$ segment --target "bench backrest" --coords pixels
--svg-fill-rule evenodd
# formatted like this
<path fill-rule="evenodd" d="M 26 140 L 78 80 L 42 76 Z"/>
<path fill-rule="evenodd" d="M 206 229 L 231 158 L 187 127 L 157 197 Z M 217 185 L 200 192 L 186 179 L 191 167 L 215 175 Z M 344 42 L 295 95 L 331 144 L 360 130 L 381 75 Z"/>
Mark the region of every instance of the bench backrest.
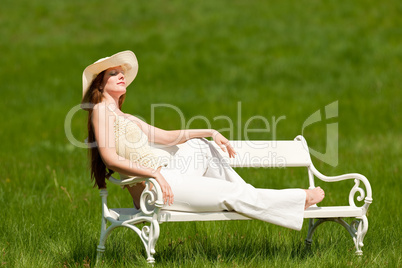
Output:
<path fill-rule="evenodd" d="M 279 141 L 230 141 L 237 154 L 235 158 L 229 158 L 227 153 L 222 151 L 215 142 L 211 141 L 212 145 L 217 148 L 218 152 L 223 156 L 224 160 L 233 167 L 308 167 L 312 163 L 308 149 L 305 143 L 301 140 Z M 162 147 L 157 146 L 171 154 L 174 154 L 181 145 L 175 145 L 177 146 Z"/>
<path fill-rule="evenodd" d="M 302 141 L 231 141 L 232 146 L 234 147 L 237 154 L 235 158 L 229 158 L 227 153 L 223 152 L 213 141 L 212 143 L 218 150 L 224 158 L 224 159 L 228 161 L 231 166 L 236 167 L 307 167 L 311 165 L 311 158 L 308 149 L 303 145 Z"/>

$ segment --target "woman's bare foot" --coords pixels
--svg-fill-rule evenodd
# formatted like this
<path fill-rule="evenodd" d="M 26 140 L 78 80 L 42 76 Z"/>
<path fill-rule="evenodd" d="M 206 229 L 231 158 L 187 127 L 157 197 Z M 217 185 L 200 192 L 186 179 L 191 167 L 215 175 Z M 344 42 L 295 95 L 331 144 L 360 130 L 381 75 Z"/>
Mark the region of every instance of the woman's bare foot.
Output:
<path fill-rule="evenodd" d="M 322 201 L 325 195 L 325 192 L 319 187 L 315 187 L 317 188 L 306 190 L 306 198 L 305 209 Z"/>

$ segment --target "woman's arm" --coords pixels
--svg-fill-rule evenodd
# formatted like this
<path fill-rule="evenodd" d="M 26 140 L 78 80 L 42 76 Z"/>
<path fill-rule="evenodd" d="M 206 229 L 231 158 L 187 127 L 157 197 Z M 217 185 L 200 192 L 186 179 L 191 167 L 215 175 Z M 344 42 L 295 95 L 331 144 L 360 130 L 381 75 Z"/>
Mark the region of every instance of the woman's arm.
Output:
<path fill-rule="evenodd" d="M 162 188 L 163 195 L 165 202 L 169 199 L 169 204 L 173 204 L 173 193 L 169 185 L 160 173 L 159 170 L 155 170 L 151 168 L 145 167 L 122 157 L 116 154 L 114 127 L 115 116 L 107 109 L 105 104 L 101 103 L 94 106 L 92 117 L 92 123 L 94 130 L 99 152 L 103 161 L 107 168 L 117 172 L 131 176 L 145 177 L 148 178 L 150 177 L 155 178 Z"/>
<path fill-rule="evenodd" d="M 130 120 L 134 120 L 140 126 L 142 130 L 147 136 L 149 141 L 160 144 L 170 145 L 174 145 L 183 143 L 190 139 L 195 138 L 201 138 L 212 137 L 215 142 L 224 152 L 228 152 L 230 158 L 236 155 L 234 149 L 226 138 L 222 134 L 217 131 L 213 129 L 199 129 L 177 130 L 171 130 L 169 131 L 158 128 L 148 124 L 145 122 L 134 116 L 130 116 Z"/>
<path fill-rule="evenodd" d="M 186 141 L 193 138 L 199 138 L 212 137 L 215 142 L 223 151 L 228 153 L 230 158 L 234 158 L 236 154 L 236 153 L 233 148 L 228 139 L 223 136 L 222 134 L 217 131 L 213 129 L 190 129 L 188 130 L 178 130 L 168 131 L 173 138 L 176 137 L 176 140 L 179 140 L 178 144 Z"/>

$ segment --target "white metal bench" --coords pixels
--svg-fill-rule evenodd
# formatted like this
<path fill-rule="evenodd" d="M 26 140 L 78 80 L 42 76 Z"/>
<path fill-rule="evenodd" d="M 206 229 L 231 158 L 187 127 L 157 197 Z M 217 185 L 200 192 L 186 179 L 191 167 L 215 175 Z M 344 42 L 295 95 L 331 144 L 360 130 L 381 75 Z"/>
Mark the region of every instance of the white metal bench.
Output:
<path fill-rule="evenodd" d="M 325 221 L 334 221 L 345 227 L 352 237 L 356 248 L 356 254 L 362 255 L 363 240 L 368 228 L 368 221 L 366 215 L 369 206 L 372 202 L 372 193 L 370 184 L 366 177 L 360 174 L 354 173 L 328 177 L 319 172 L 312 163 L 306 141 L 302 136 L 298 136 L 292 141 L 230 141 L 237 153 L 237 157 L 230 159 L 225 154 L 225 158 L 232 167 L 306 167 L 308 171 L 309 188 L 315 188 L 314 177 L 326 182 L 333 182 L 354 179 L 354 184 L 349 194 L 349 206 L 332 206 L 324 207 L 312 206 L 305 211 L 304 218 L 309 218 L 309 227 L 305 246 L 310 246 L 312 242 L 312 236 L 317 227 Z M 133 208 L 108 208 L 107 201 L 108 193 L 106 189 L 99 190 L 102 198 L 102 221 L 100 242 L 97 248 L 97 261 L 101 258 L 104 251 L 106 239 L 112 230 L 117 227 L 128 227 L 137 233 L 144 244 L 147 254 L 148 263 L 154 263 L 155 245 L 160 233 L 160 224 L 167 222 L 202 221 L 241 220 L 251 219 L 235 212 L 207 212 L 201 213 L 172 211 L 161 209 L 163 205 L 162 190 L 154 178 L 141 178 L 121 180 L 110 177 L 109 181 L 118 185 L 124 185 L 136 182 L 145 181 L 145 187 L 140 200 L 140 211 Z M 177 150 L 177 146 L 163 148 L 169 153 L 173 153 Z M 364 205 L 359 207 L 355 205 L 354 198 L 357 193 L 357 201 L 364 201 Z M 349 224 L 342 218 L 356 218 Z M 138 223 L 149 223 L 141 228 L 137 227 Z M 360 182 L 364 184 L 365 190 L 360 187 Z M 111 225 L 107 226 L 109 221 Z"/>

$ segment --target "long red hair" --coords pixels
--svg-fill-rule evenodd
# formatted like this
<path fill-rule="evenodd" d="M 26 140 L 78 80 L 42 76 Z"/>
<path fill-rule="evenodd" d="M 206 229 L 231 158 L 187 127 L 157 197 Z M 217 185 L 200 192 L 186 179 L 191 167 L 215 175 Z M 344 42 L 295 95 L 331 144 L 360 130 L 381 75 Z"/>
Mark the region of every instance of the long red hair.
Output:
<path fill-rule="evenodd" d="M 106 178 L 109 178 L 114 171 L 106 168 L 106 166 L 103 161 L 99 152 L 95 137 L 94 131 L 92 123 L 92 118 L 93 108 L 96 104 L 101 102 L 103 98 L 103 89 L 101 89 L 102 82 L 104 77 L 105 71 L 103 71 L 97 75 L 97 76 L 92 82 L 88 90 L 84 96 L 82 102 L 82 108 L 88 111 L 88 121 L 87 125 L 88 131 L 88 144 L 93 145 L 89 147 L 89 152 L 91 175 L 91 180 L 94 181 L 94 188 L 96 185 L 99 189 L 106 188 Z M 121 109 L 123 103 L 125 98 L 125 93 L 119 99 L 119 109 Z"/>

